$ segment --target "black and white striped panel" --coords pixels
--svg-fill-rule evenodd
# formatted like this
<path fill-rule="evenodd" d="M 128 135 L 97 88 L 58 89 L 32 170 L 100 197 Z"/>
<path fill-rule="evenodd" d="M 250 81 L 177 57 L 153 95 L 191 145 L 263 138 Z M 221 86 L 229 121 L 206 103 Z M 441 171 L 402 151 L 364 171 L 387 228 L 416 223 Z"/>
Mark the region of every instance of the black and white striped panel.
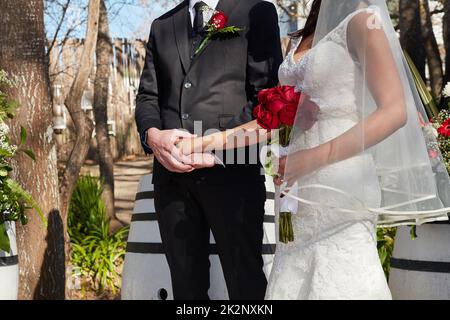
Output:
<path fill-rule="evenodd" d="M 10 241 L 11 251 L 7 252 L 0 250 L 0 300 L 13 300 L 17 299 L 18 293 L 18 280 L 19 276 L 18 263 L 18 258 L 16 240 L 15 226 L 14 223 L 6 222 L 7 229 L 7 233 L 9 237 Z"/>
<path fill-rule="evenodd" d="M 6 267 L 16 265 L 18 264 L 18 256 L 16 255 L 3 256 L 3 251 L 0 251 L 0 267 Z"/>
<path fill-rule="evenodd" d="M 422 226 L 417 227 L 418 239 L 410 240 L 410 227 L 402 227 L 398 228 L 393 256 L 391 260 L 391 268 L 389 284 L 394 299 L 450 299 L 450 224 L 427 224 Z"/>
<path fill-rule="evenodd" d="M 154 191 L 145 191 L 143 192 L 138 192 L 136 196 L 136 209 L 131 218 L 132 226 L 128 240 L 127 247 L 127 252 L 147 254 L 157 254 L 164 253 L 159 232 L 157 221 L 157 216 L 155 212 L 153 199 L 154 195 Z M 264 224 L 270 228 L 270 225 L 275 223 L 275 217 L 273 213 L 273 204 L 270 203 L 274 201 L 274 192 L 267 192 L 268 204 L 266 204 L 266 213 L 264 217 Z M 265 242 L 263 246 L 263 255 L 273 255 L 275 251 L 275 234 L 266 232 Z M 213 235 L 211 234 L 210 254 L 217 255 L 217 251 Z"/>
<path fill-rule="evenodd" d="M 172 299 L 170 275 L 161 240 L 154 205 L 154 190 L 151 180 L 151 174 L 142 178 L 138 189 L 127 246 L 122 285 L 122 299 Z M 276 240 L 275 235 L 274 192 L 273 185 L 269 179 L 266 207 L 266 214 L 264 218 L 264 241 L 263 248 L 264 270 L 268 276 L 271 269 Z M 211 270 L 211 286 L 209 294 L 212 299 L 227 299 L 228 295 L 214 239 L 211 233 L 210 252 Z"/>

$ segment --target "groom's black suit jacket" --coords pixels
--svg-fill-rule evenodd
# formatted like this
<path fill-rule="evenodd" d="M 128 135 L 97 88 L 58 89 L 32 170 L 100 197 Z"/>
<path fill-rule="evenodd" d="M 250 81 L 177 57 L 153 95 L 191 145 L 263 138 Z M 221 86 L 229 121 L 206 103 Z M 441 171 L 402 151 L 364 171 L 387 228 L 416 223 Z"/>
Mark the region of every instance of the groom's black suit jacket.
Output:
<path fill-rule="evenodd" d="M 244 28 L 235 38 L 211 40 L 202 52 L 191 60 L 191 39 L 192 29 L 188 9 L 189 1 L 185 0 L 175 8 L 153 22 L 149 39 L 145 64 L 136 101 L 136 119 L 138 130 L 142 136 L 147 129 L 154 127 L 161 129 L 176 129 L 183 128 L 194 133 L 194 121 L 202 121 L 203 132 L 211 128 L 223 130 L 234 127 L 252 120 L 252 110 L 255 105 L 257 92 L 262 89 L 275 86 L 278 82 L 277 74 L 282 58 L 277 13 L 273 4 L 259 0 L 220 0 L 216 9 L 224 12 L 229 18 L 227 25 Z M 195 171 L 189 174 L 197 178 L 205 176 L 215 178 L 226 175 L 229 179 L 261 179 L 261 171 L 259 165 L 231 165 L 224 169 L 220 167 Z M 155 160 L 153 172 L 153 183 L 158 184 L 167 182 L 172 174 Z"/>

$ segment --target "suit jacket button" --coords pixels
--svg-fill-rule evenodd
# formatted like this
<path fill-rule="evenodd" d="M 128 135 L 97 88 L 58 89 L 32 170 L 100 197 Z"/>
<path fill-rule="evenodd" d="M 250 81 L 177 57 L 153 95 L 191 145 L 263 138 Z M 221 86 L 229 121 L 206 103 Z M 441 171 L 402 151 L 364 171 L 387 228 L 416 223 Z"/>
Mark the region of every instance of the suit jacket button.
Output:
<path fill-rule="evenodd" d="M 186 89 L 190 89 L 192 87 L 192 83 L 188 82 L 187 81 L 184 85 L 184 86 Z"/>
<path fill-rule="evenodd" d="M 182 120 L 187 120 L 189 118 L 189 114 L 183 113 L 182 116 Z"/>

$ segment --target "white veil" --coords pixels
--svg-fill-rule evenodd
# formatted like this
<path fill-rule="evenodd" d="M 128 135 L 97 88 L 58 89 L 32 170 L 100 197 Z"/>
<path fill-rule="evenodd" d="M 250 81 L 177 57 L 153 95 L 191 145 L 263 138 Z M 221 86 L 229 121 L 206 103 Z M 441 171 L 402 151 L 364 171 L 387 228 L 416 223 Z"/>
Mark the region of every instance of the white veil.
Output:
<path fill-rule="evenodd" d="M 312 48 L 297 64 L 301 74 L 297 87 L 308 99 L 303 98 L 299 106 L 299 111 L 312 101 L 320 107 L 318 118 L 312 127 L 305 131 L 302 111 L 298 113 L 291 135 L 291 141 L 285 169 L 285 180 L 295 181 L 294 187 L 283 186 L 282 192 L 306 205 L 327 207 L 343 214 L 357 214 L 364 211 L 379 216 L 378 223 L 383 226 L 412 225 L 439 220 L 446 220 L 450 205 L 450 180 L 440 155 L 430 158 L 429 149 L 436 146 L 436 139 L 429 128 L 428 118 L 415 86 L 389 15 L 385 0 L 322 0 L 321 7 Z M 327 160 L 317 160 L 317 155 L 322 157 L 325 153 Z"/>

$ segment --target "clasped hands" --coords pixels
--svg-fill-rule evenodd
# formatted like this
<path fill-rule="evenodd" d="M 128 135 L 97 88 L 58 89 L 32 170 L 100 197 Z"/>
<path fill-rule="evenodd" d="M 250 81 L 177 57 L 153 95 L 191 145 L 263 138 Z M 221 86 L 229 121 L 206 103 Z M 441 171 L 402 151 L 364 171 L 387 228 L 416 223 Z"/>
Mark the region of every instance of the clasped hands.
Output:
<path fill-rule="evenodd" d="M 147 130 L 147 144 L 149 145 L 158 161 L 168 170 L 172 172 L 185 173 L 198 169 L 214 167 L 216 164 L 216 157 L 209 151 L 207 146 L 217 144 L 213 137 L 208 136 L 204 137 L 198 137 L 185 131 L 176 129 L 170 130 L 161 130 L 154 128 Z M 280 185 L 286 182 L 290 185 L 298 179 L 328 164 L 329 156 L 329 151 L 327 147 L 322 146 L 310 149 L 298 151 L 290 155 L 289 168 L 287 168 L 287 157 L 280 158 L 278 164 L 278 175 L 274 180 L 275 185 Z"/>
<path fill-rule="evenodd" d="M 196 136 L 185 131 L 176 129 L 170 130 L 160 130 L 156 128 L 150 128 L 147 132 L 146 142 L 152 150 L 157 160 L 169 171 L 179 173 L 186 173 L 191 172 L 196 169 L 207 168 L 215 166 L 215 156 L 210 153 L 202 151 L 202 148 L 189 147 L 200 143 L 196 138 Z"/>

